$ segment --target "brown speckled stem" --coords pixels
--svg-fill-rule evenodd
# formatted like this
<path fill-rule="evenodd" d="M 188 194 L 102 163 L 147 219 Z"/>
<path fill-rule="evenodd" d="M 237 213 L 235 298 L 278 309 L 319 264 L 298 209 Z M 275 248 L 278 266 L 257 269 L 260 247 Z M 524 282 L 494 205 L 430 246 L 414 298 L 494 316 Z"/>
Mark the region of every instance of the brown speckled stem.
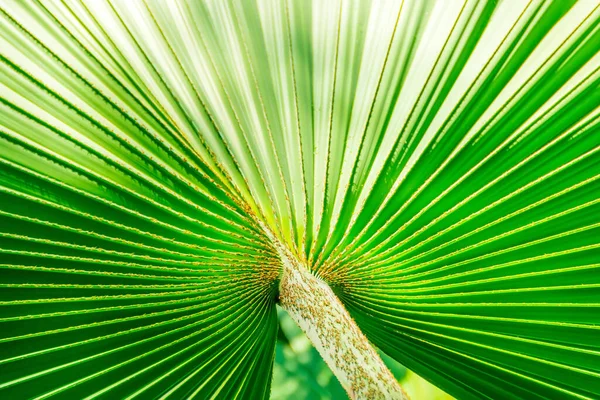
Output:
<path fill-rule="evenodd" d="M 323 281 L 315 276 L 281 244 L 276 244 L 283 263 L 283 271 L 280 283 L 280 303 L 306 334 L 345 389 L 351 399 L 408 399 L 396 380 L 331 288 Z"/>

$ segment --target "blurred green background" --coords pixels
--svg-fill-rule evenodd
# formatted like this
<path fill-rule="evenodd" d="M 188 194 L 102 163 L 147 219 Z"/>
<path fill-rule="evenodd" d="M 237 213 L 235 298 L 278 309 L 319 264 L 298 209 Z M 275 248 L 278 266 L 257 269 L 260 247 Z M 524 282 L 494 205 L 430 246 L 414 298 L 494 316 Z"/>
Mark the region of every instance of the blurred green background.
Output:
<path fill-rule="evenodd" d="M 276 400 L 306 400 L 347 399 L 346 393 L 319 354 L 302 331 L 285 311 L 278 307 L 278 314 L 280 323 L 279 338 L 277 343 L 272 388 L 271 399 Z M 453 400 L 454 398 L 447 394 L 384 354 L 380 353 L 384 361 L 412 400 Z"/>

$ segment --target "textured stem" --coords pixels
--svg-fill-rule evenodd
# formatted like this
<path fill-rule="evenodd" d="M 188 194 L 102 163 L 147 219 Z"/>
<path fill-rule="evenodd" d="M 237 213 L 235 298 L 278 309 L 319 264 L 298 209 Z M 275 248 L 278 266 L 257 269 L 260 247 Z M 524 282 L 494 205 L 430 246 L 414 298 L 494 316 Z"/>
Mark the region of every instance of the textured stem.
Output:
<path fill-rule="evenodd" d="M 359 328 L 341 302 L 326 283 L 313 275 L 302 263 L 281 245 L 279 251 L 284 267 L 280 285 L 280 304 L 289 314 L 306 334 L 345 389 L 351 399 L 408 399 L 393 376 L 368 340 Z"/>

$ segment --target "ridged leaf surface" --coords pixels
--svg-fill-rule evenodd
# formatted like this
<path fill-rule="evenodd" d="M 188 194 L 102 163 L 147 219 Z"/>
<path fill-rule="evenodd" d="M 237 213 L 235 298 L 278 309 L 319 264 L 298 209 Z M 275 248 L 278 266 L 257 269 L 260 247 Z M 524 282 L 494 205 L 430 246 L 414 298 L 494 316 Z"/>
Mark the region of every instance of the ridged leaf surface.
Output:
<path fill-rule="evenodd" d="M 281 263 L 263 229 L 267 229 L 334 289 L 370 340 L 386 353 L 459 399 L 599 398 L 600 390 L 600 7 L 596 1 L 299 1 L 7 0 L 0 2 L 0 398 L 268 398 L 277 332 L 276 299 Z"/>

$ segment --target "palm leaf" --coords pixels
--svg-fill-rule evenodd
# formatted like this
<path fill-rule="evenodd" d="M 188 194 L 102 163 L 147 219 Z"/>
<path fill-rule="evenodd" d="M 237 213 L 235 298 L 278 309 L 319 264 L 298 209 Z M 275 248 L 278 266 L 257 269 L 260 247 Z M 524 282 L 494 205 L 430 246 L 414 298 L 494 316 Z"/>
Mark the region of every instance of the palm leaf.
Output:
<path fill-rule="evenodd" d="M 281 247 L 330 286 L 374 346 L 458 398 L 595 398 L 600 396 L 600 195 L 600 8 L 595 1 L 328 1 L 47 1 L 4 0 L 0 5 L 0 394 L 4 398 L 184 397 L 268 398 L 278 328 L 276 304 L 282 268 Z"/>

